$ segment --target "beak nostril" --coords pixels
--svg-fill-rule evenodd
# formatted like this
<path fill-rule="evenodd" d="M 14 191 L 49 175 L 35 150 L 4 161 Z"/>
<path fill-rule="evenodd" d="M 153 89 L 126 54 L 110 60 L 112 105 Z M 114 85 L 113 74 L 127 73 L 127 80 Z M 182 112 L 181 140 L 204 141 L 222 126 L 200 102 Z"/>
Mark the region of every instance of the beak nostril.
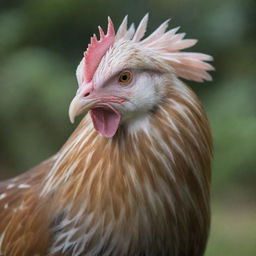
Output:
<path fill-rule="evenodd" d="M 90 95 L 90 93 L 88 92 L 83 96 L 86 97 Z"/>

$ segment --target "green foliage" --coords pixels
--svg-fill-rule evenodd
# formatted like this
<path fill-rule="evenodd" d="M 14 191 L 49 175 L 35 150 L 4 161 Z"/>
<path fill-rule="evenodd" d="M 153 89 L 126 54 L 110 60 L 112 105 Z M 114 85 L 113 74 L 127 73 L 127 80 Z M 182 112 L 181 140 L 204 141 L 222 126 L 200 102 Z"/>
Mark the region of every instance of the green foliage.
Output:
<path fill-rule="evenodd" d="M 71 129 L 68 119 L 67 111 L 69 102 L 76 86 L 70 86 L 75 85 L 76 81 L 70 69 L 63 59 L 55 54 L 44 49 L 35 48 L 31 48 L 16 51 L 8 56 L 0 73 L 1 90 L 2 90 L 0 105 L 1 125 L 1 140 L 3 160 L 5 164 L 10 165 L 10 169 L 18 169 L 19 172 L 36 164 L 55 152 L 61 144 L 66 138 Z"/>
<path fill-rule="evenodd" d="M 213 179 L 215 183 L 215 190 L 223 190 L 227 189 L 224 185 L 234 182 L 254 186 L 255 183 L 251 177 L 255 177 L 255 171 L 256 161 L 255 157 L 256 147 L 256 119 L 255 117 L 256 103 L 255 99 L 256 91 L 253 80 L 247 77 L 237 77 L 236 79 L 231 78 L 223 82 L 218 90 L 212 94 L 207 107 L 207 111 L 210 119 L 213 133 L 215 148 L 214 159 L 214 166 Z"/>

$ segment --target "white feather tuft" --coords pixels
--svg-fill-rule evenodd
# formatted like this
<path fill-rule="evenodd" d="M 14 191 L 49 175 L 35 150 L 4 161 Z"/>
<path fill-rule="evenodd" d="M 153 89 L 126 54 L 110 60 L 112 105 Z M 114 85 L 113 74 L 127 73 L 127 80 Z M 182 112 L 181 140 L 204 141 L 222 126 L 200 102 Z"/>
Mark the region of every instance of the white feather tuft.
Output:
<path fill-rule="evenodd" d="M 168 28 L 168 24 L 170 20 L 169 18 L 168 20 L 167 20 L 160 25 L 152 34 L 142 41 L 145 44 L 147 44 L 153 41 L 154 41 L 164 34 L 167 28 Z"/>
<path fill-rule="evenodd" d="M 148 20 L 148 15 L 149 17 L 148 12 L 143 18 L 140 23 L 132 40 L 134 42 L 139 42 L 143 37 L 146 31 Z"/>
<path fill-rule="evenodd" d="M 135 28 L 134 23 L 132 23 L 128 30 L 125 34 L 123 38 L 128 40 L 132 40 L 131 39 L 133 36 L 135 32 Z"/>
<path fill-rule="evenodd" d="M 116 40 L 118 40 L 123 37 L 124 37 L 127 31 L 128 15 L 126 15 L 121 24 L 117 32 L 116 36 Z"/>
<path fill-rule="evenodd" d="M 135 33 L 134 23 L 131 26 L 127 32 L 127 15 L 124 19 L 117 32 L 116 40 L 122 39 L 130 40 L 141 45 L 143 47 L 149 49 L 151 53 L 155 53 L 160 62 L 162 61 L 166 63 L 171 66 L 174 70 L 177 76 L 182 78 L 199 82 L 203 82 L 205 80 L 211 81 L 212 79 L 207 71 L 214 70 L 213 66 L 205 62 L 214 60 L 211 56 L 204 54 L 200 53 L 188 52 L 180 52 L 185 49 L 193 46 L 197 43 L 197 39 L 184 39 L 186 33 L 177 33 L 179 27 L 174 28 L 166 32 L 168 26 L 169 20 L 162 23 L 153 33 L 143 40 L 141 40 L 145 34 L 147 26 L 148 20 L 148 14 L 146 14 L 141 21 Z"/>

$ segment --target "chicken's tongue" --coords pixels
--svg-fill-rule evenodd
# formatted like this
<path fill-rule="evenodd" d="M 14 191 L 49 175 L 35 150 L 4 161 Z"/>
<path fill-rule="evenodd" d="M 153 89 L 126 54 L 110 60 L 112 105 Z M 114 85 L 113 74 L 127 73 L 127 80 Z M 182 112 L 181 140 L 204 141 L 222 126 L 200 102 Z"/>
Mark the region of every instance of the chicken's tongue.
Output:
<path fill-rule="evenodd" d="M 106 104 L 104 107 L 91 109 L 90 113 L 94 126 L 95 129 L 104 136 L 107 137 L 113 137 L 118 129 L 121 118 L 120 113 L 116 110 L 110 105 Z"/>

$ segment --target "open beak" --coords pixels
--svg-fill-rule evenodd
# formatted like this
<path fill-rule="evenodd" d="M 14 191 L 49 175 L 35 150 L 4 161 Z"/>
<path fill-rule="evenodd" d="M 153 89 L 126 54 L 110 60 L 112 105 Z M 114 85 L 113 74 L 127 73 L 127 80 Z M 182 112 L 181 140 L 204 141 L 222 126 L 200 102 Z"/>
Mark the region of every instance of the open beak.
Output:
<path fill-rule="evenodd" d="M 85 112 L 89 112 L 87 111 L 92 108 L 98 101 L 97 99 L 93 98 L 83 97 L 80 95 L 76 95 L 72 101 L 69 108 L 69 116 L 71 123 L 74 123 L 75 117 Z"/>
<path fill-rule="evenodd" d="M 112 103 L 122 104 L 125 100 L 122 98 L 115 96 L 106 95 L 100 91 L 90 91 L 89 93 L 86 87 L 84 90 L 78 90 L 77 94 L 72 101 L 69 108 L 69 117 L 71 122 L 74 123 L 75 117 L 81 114 L 89 111 L 95 130 L 102 134 L 103 136 L 108 137 L 113 137 L 117 131 L 121 120 L 121 115 L 120 113 Z"/>

